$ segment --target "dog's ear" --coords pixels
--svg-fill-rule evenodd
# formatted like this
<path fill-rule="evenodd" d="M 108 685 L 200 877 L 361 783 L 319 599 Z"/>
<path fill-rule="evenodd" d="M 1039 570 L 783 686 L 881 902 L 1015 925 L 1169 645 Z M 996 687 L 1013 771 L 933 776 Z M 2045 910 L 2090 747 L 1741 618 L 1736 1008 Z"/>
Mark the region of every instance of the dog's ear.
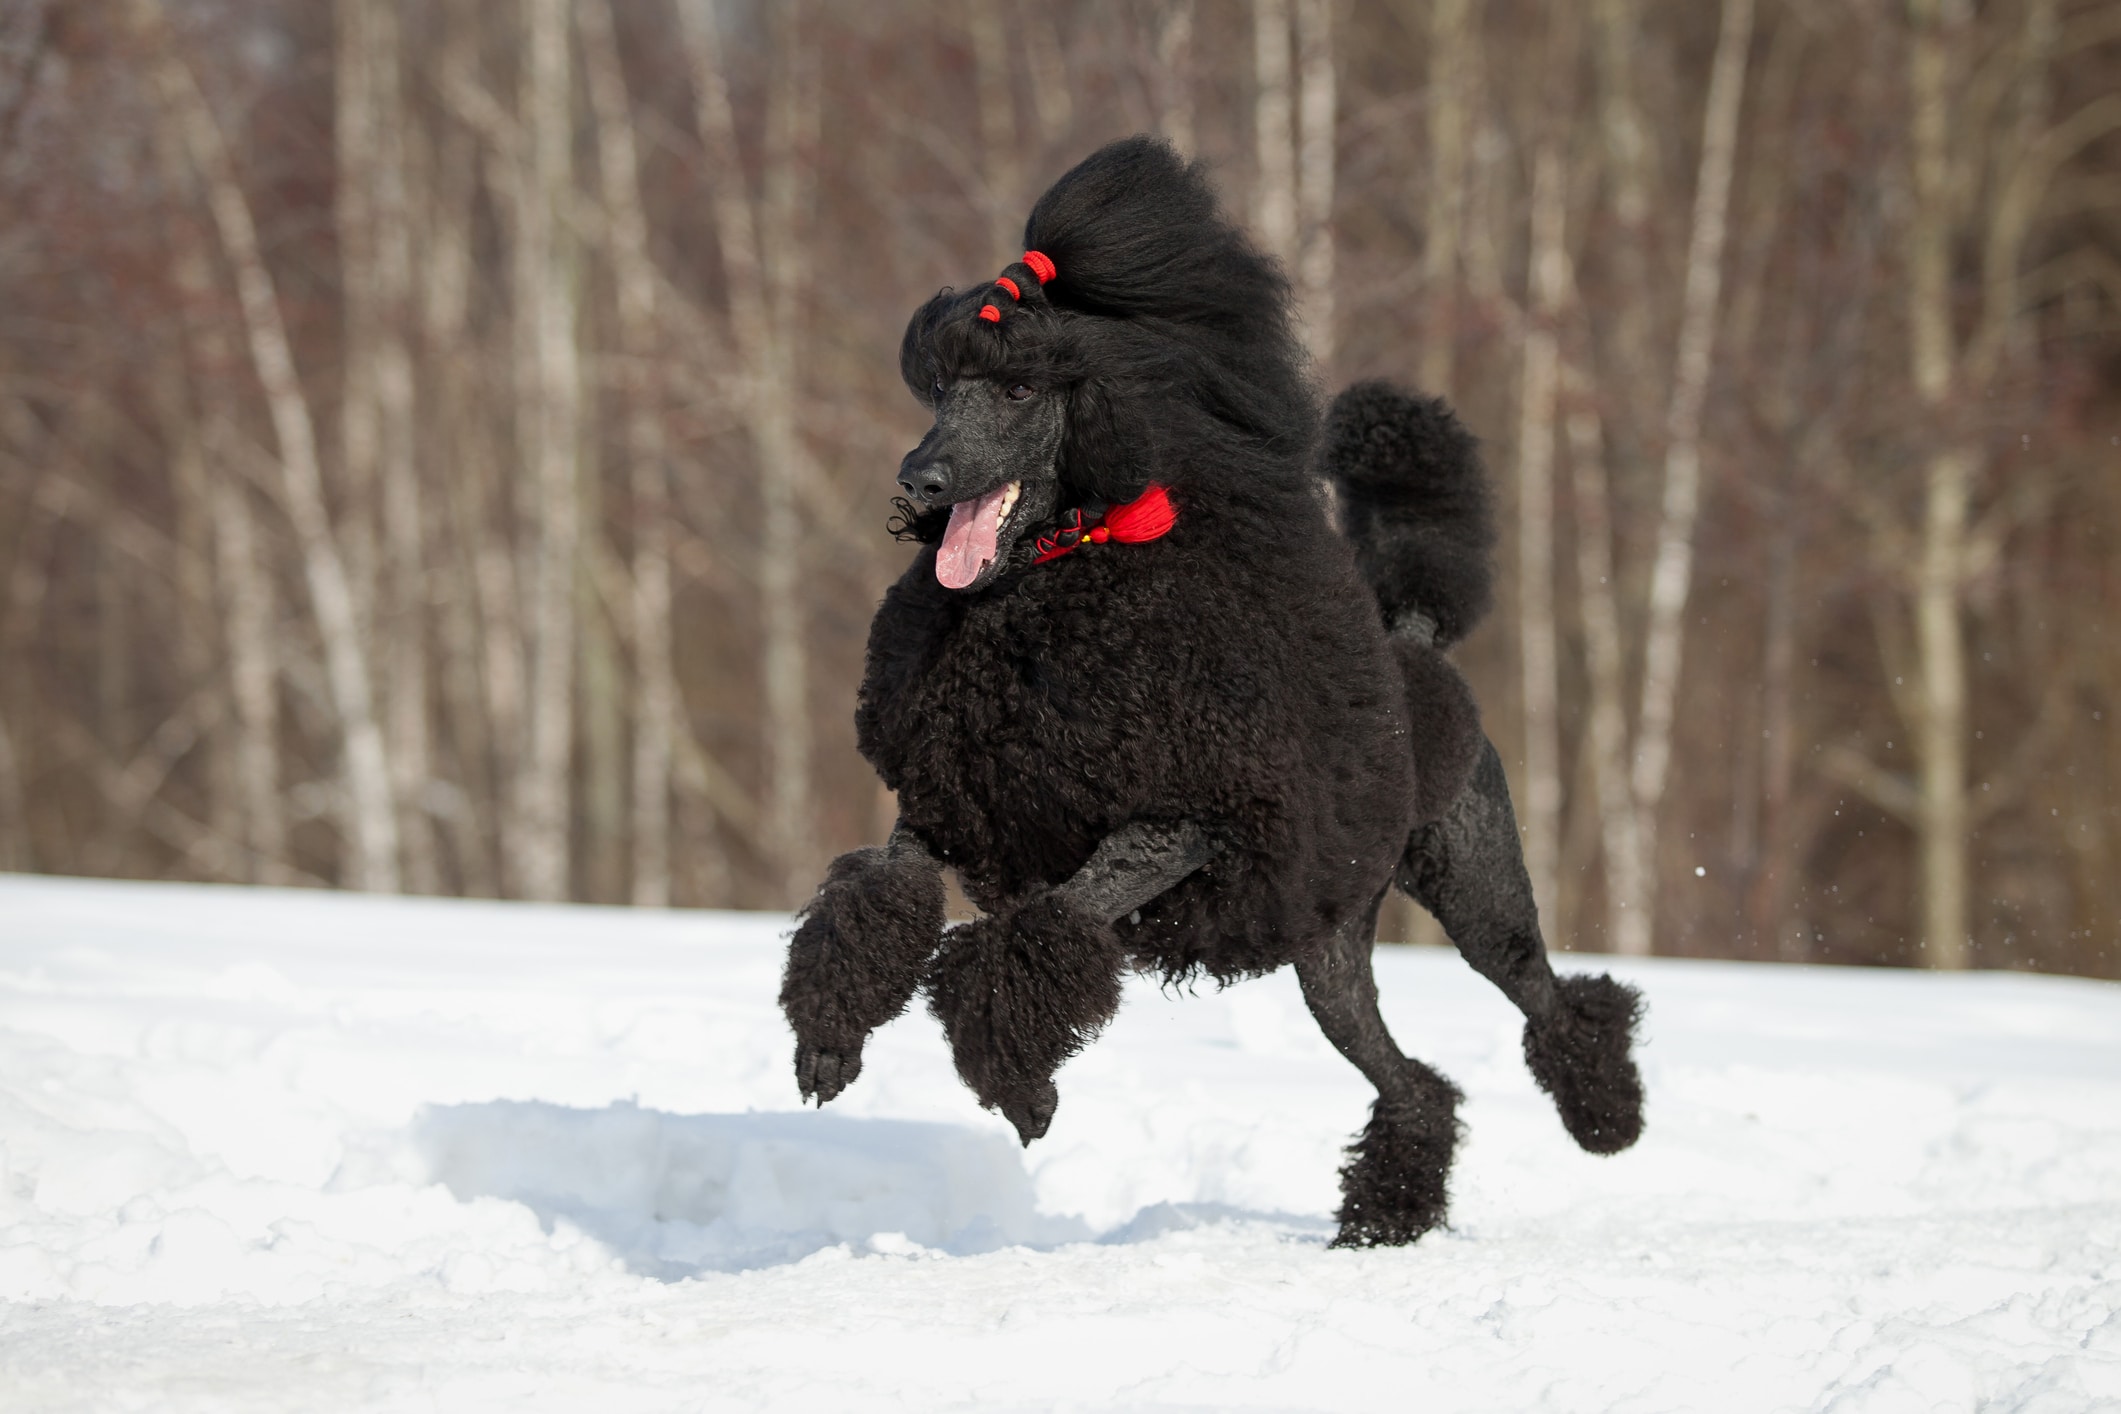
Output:
<path fill-rule="evenodd" d="M 933 388 L 938 379 L 957 366 L 957 359 L 951 351 L 941 347 L 941 336 L 954 309 L 963 302 L 963 296 L 947 286 L 927 300 L 911 317 L 902 338 L 899 359 L 901 377 L 916 399 L 926 406 L 934 406 Z"/>
<path fill-rule="evenodd" d="M 1058 468 L 1062 481 L 1079 495 L 1111 503 L 1127 502 L 1141 495 L 1153 477 L 1155 436 L 1137 400 L 1118 397 L 1115 383 L 1093 375 L 1070 388 Z"/>

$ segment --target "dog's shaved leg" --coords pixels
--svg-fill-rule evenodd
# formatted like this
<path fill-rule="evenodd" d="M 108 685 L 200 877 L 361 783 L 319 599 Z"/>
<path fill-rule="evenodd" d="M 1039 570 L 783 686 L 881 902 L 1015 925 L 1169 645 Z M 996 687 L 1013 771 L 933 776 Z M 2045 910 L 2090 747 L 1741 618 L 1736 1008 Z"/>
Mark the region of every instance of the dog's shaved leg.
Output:
<path fill-rule="evenodd" d="M 1054 1073 L 1110 1019 L 1118 1005 L 1126 955 L 1110 926 L 1206 864 L 1215 851 L 1204 830 L 1189 821 L 1167 826 L 1136 821 L 1107 835 L 1087 862 L 1062 884 L 1019 899 L 1007 908 L 950 931 L 928 982 L 931 1008 L 944 1026 L 959 1073 L 987 1107 L 1000 1109 L 1027 1145 L 1047 1131 L 1058 1104 Z"/>
<path fill-rule="evenodd" d="M 861 1050 L 869 1032 L 898 1015 L 910 1001 L 940 943 L 944 919 L 944 895 L 939 864 L 911 831 L 900 825 L 885 846 L 860 849 L 836 858 L 791 940 L 779 1001 L 797 1037 L 795 1066 L 800 1094 L 821 1104 L 836 1097 L 861 1071 Z"/>
<path fill-rule="evenodd" d="M 1216 850 L 1204 831 L 1191 820 L 1168 825 L 1136 821 L 1114 831 L 1101 842 L 1091 858 L 1055 891 L 1083 913 L 1109 923 L 1138 909 L 1207 863 Z"/>
<path fill-rule="evenodd" d="M 1399 886 L 1436 917 L 1468 963 L 1500 989 L 1530 1019 L 1545 1017 L 1555 1005 L 1556 979 L 1549 964 L 1502 763 L 1492 741 L 1484 741 L 1471 781 L 1442 818 L 1415 831 L 1398 877 Z"/>
<path fill-rule="evenodd" d="M 1399 886 L 1436 917 L 1469 964 L 1491 981 L 1526 1015 L 1525 1054 L 1536 1081 L 1552 1096 L 1571 1135 L 1587 1150 L 1608 1154 L 1631 1146 L 1641 1131 L 1642 1087 L 1630 1050 L 1641 1001 L 1633 989 L 1606 976 L 1555 977 L 1548 960 L 1501 760 L 1492 743 L 1486 742 L 1470 783 L 1443 818 L 1414 832 L 1398 877 Z"/>
<path fill-rule="evenodd" d="M 1343 1197 L 1335 1246 L 1399 1245 L 1410 1242 L 1443 1220 L 1447 1202 L 1447 1179 L 1457 1136 L 1456 1106 L 1461 1094 L 1443 1075 L 1401 1053 L 1381 1018 L 1371 961 L 1380 896 L 1366 912 L 1348 920 L 1319 949 L 1300 958 L 1296 966 L 1305 1001 L 1327 1038 L 1379 1091 L 1372 1115 L 1342 1171 Z"/>

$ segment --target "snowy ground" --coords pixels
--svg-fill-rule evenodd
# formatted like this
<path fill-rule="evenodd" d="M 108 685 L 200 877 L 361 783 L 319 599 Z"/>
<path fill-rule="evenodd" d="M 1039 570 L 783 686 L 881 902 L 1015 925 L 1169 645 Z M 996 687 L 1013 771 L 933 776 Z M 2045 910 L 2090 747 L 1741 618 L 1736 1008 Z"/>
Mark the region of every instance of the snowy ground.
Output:
<path fill-rule="evenodd" d="M 1647 991 L 1648 1136 L 1628 1155 L 1598 1160 L 1575 1150 L 1521 1068 L 1514 1014 L 1449 952 L 1390 948 L 1378 957 L 1388 1016 L 1404 1046 L 1442 1066 L 1468 1093 L 1452 1227 L 1402 1251 L 1327 1251 L 1338 1148 L 1362 1121 L 1368 1091 L 1318 1037 L 1286 975 L 1189 998 L 1137 984 L 1106 1038 L 1067 1069 L 1052 1135 L 1027 1152 L 965 1095 L 924 1012 L 878 1035 L 857 1086 L 824 1113 L 798 1112 L 775 994 L 783 918 L 525 907 L 0 877 L 0 1409 L 37 1410 L 1211 1409 L 2053 1411 L 2121 1408 L 2121 986 L 2023 975 L 1940 976 L 1656 961 L 1617 969 Z"/>

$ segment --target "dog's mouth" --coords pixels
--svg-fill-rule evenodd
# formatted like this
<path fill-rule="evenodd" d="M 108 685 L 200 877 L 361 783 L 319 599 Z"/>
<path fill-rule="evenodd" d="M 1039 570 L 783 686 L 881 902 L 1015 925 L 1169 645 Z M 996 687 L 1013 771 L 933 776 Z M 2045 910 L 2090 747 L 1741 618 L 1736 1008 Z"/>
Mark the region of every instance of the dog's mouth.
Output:
<path fill-rule="evenodd" d="M 1003 558 L 1001 533 L 1022 495 L 1023 482 L 1013 480 L 979 496 L 955 503 L 935 560 L 937 580 L 948 589 L 963 590 L 981 582 Z"/>

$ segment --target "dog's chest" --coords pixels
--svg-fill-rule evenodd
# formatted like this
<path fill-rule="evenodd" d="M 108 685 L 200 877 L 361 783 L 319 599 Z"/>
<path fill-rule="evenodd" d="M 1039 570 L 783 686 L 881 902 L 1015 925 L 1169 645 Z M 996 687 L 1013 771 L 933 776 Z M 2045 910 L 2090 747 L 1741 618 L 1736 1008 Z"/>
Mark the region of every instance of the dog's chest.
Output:
<path fill-rule="evenodd" d="M 863 746 L 899 794 L 901 810 L 962 868 L 990 877 L 995 888 L 1011 890 L 1072 871 L 1111 825 L 1128 817 L 1154 751 L 1156 704 L 1144 685 L 1159 675 L 1154 627 L 1122 612 L 1087 613 L 1052 604 L 1042 595 L 1014 595 L 974 603 L 952 623 L 931 622 L 934 634 L 909 671 L 874 683 L 875 728 Z"/>
<path fill-rule="evenodd" d="M 1148 668 L 1135 635 L 1087 633 L 1088 624 L 1057 622 L 1009 605 L 980 605 L 940 644 L 934 667 L 914 686 L 916 723 L 937 760 L 961 763 L 965 786 L 990 787 L 1001 797 L 1014 799 L 1022 789 L 1100 773 L 1101 759 L 1129 729 L 1134 712 L 1124 687 Z"/>

